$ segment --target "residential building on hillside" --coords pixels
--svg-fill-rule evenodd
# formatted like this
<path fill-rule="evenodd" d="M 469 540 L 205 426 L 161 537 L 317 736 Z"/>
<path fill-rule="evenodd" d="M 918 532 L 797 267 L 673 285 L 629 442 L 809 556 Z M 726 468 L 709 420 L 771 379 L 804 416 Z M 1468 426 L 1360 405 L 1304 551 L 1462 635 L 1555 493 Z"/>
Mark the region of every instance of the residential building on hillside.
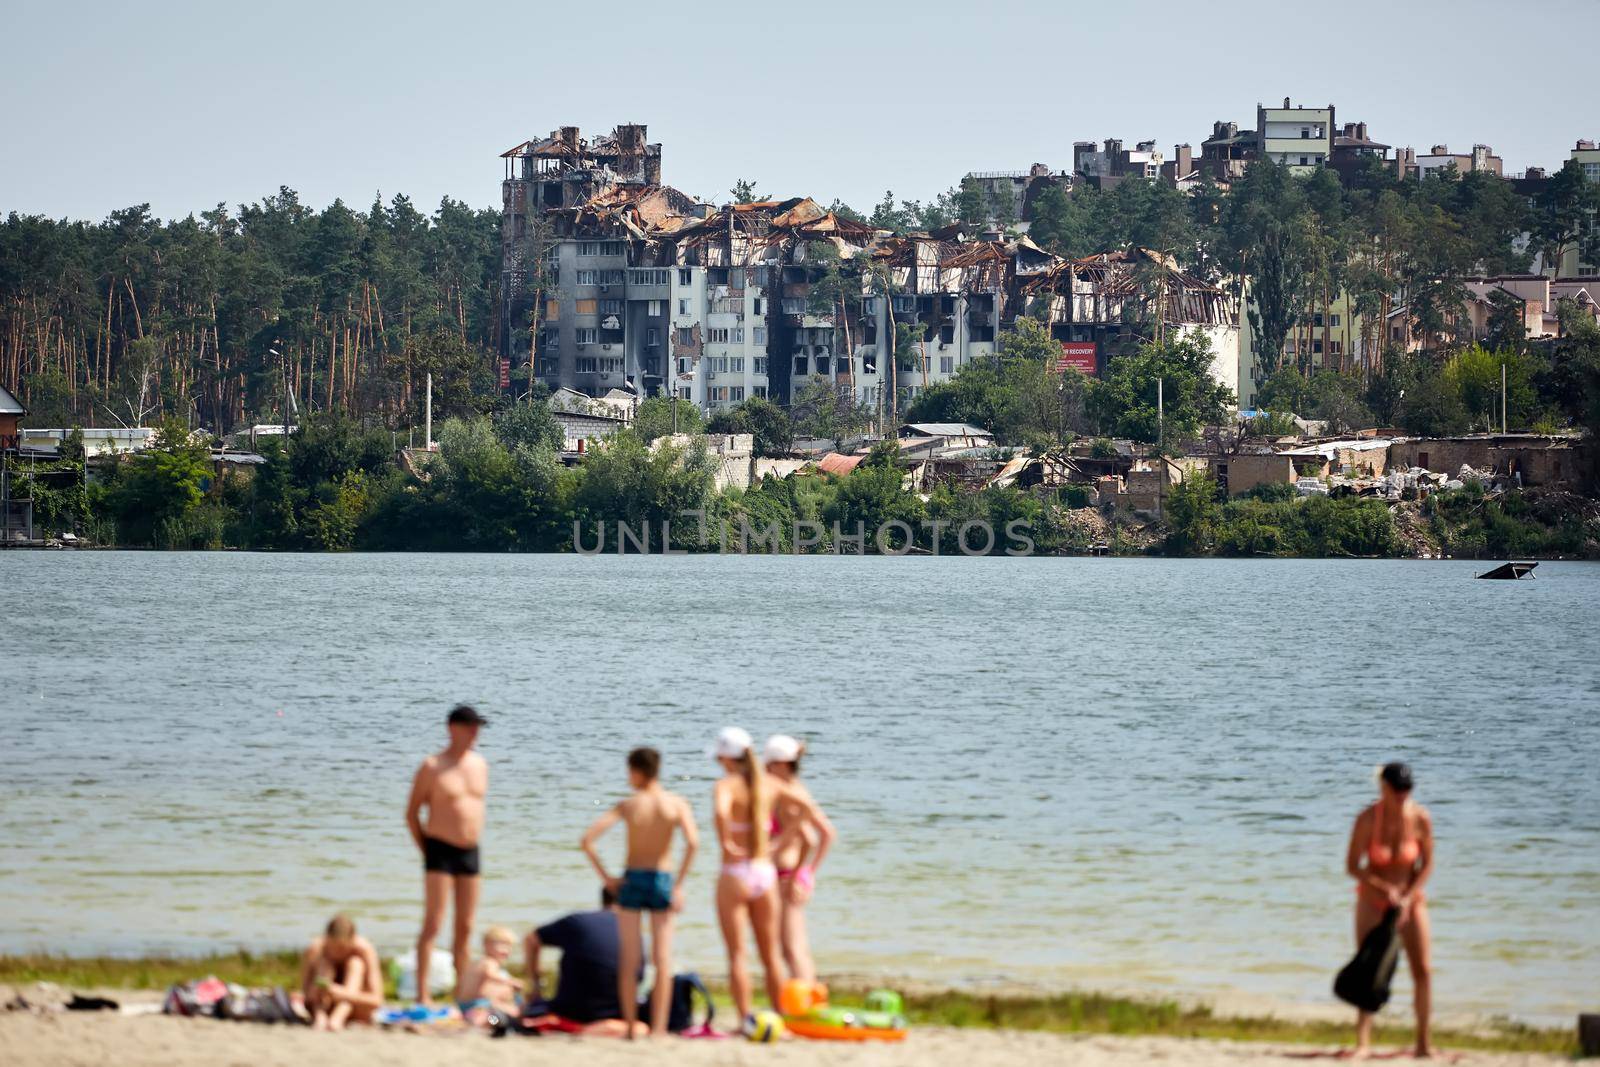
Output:
<path fill-rule="evenodd" d="M 1324 306 L 1309 308 L 1285 336 L 1280 362 L 1276 355 L 1261 351 L 1258 339 L 1249 322 L 1247 309 L 1240 314 L 1240 345 L 1239 397 L 1241 409 L 1255 408 L 1258 388 L 1281 367 L 1296 367 L 1306 372 L 1329 369 L 1347 372 L 1369 365 L 1383 347 L 1383 336 L 1378 315 L 1362 316 L 1349 292 L 1341 290 L 1330 298 Z"/>
<path fill-rule="evenodd" d="M 498 338 L 504 379 L 512 366 L 531 366 L 533 376 L 553 387 L 569 387 L 595 396 L 618 387 L 643 396 L 665 387 L 668 279 L 664 271 L 645 265 L 656 232 L 707 208 L 661 182 L 661 146 L 647 143 L 645 125 L 621 125 L 609 135 L 590 141 L 581 137 L 577 127 L 562 127 L 545 138 L 524 142 L 502 154 L 505 164 L 501 242 L 501 303 Z"/>
<path fill-rule="evenodd" d="M 1261 158 L 1287 165 L 1292 172 L 1303 173 L 1328 165 L 1332 155 L 1335 108 L 1331 103 L 1324 108 L 1294 107 L 1286 96 L 1280 109 L 1257 106 L 1257 138 Z"/>
<path fill-rule="evenodd" d="M 1202 142 L 1200 167 L 1221 183 L 1240 178 L 1251 161 L 1259 158 L 1260 143 L 1257 131 L 1250 129 L 1241 130 L 1237 122 L 1214 122 L 1213 135 Z"/>
<path fill-rule="evenodd" d="M 1162 176 L 1163 156 L 1153 140 L 1139 141 L 1134 149 L 1124 149 L 1121 139 L 1105 139 L 1101 148 L 1091 141 L 1074 142 L 1073 172 L 1084 180 L 1101 188 L 1107 188 L 1128 177 L 1151 179 Z"/>
<path fill-rule="evenodd" d="M 1028 170 L 970 172 L 963 178 L 962 187 L 975 186 L 983 198 L 988 222 L 1000 226 L 1031 221 L 1033 203 L 1043 190 L 1053 185 L 1073 186 L 1074 176 L 1070 171 L 1053 171 L 1047 164 L 1035 163 Z"/>
<path fill-rule="evenodd" d="M 1092 367 L 1102 371 L 1109 358 L 1132 350 L 1151 334 L 1170 331 L 1170 335 L 1203 337 L 1212 351 L 1212 377 L 1238 395 L 1240 387 L 1240 321 L 1238 304 L 1231 293 L 1182 271 L 1167 255 L 1143 248 L 1128 252 L 1113 252 L 1072 260 L 1056 260 L 1018 279 L 1019 294 L 1028 313 L 1047 322 L 1053 336 L 1076 355 L 1081 345 L 1092 345 Z"/>
<path fill-rule="evenodd" d="M 1369 160 L 1386 161 L 1390 146 L 1369 138 L 1367 122 L 1347 122 L 1334 135 L 1329 163 L 1339 174 L 1342 181 L 1348 183 Z"/>
<path fill-rule="evenodd" d="M 1397 172 L 1402 177 L 1424 178 L 1430 173 L 1443 171 L 1452 166 L 1457 174 L 1482 171 L 1503 177 L 1503 161 L 1489 146 L 1481 144 L 1474 145 L 1470 154 L 1451 153 L 1445 144 L 1432 145 L 1430 153 L 1420 154 L 1409 148 L 1403 149 L 1397 156 Z"/>
<path fill-rule="evenodd" d="M 811 287 L 831 266 L 864 250 L 877 235 L 871 226 L 829 213 L 807 197 L 728 205 L 705 218 L 687 221 L 660 235 L 659 261 L 668 283 L 669 348 L 676 394 L 706 409 L 733 406 L 757 395 L 788 404 L 802 381 L 817 374 L 845 388 L 854 385 L 854 366 L 835 336 L 851 332 L 846 310 L 837 299 L 818 303 Z"/>
<path fill-rule="evenodd" d="M 1600 216 L 1591 211 L 1586 232 L 1581 238 L 1577 246 L 1568 249 L 1562 259 L 1558 275 L 1563 278 L 1577 278 L 1600 274 Z M 1587 181 L 1592 184 L 1600 183 L 1600 146 L 1592 139 L 1578 140 L 1569 158 L 1579 164 Z"/>

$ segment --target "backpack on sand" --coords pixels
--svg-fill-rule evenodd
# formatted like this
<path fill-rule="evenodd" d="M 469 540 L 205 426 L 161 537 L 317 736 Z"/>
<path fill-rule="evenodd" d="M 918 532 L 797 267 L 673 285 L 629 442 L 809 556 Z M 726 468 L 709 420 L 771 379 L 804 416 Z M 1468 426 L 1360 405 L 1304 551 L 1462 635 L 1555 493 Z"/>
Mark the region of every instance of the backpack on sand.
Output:
<path fill-rule="evenodd" d="M 674 975 L 667 1030 L 672 1033 L 683 1033 L 691 1029 L 702 1030 L 709 1028 L 714 1016 L 714 1005 L 708 990 L 698 973 L 692 973 Z M 705 1006 L 705 1017 L 698 1024 L 695 1020 L 695 1003 L 696 994 Z M 650 1019 L 650 996 L 645 996 L 640 1005 L 640 1019 Z"/>

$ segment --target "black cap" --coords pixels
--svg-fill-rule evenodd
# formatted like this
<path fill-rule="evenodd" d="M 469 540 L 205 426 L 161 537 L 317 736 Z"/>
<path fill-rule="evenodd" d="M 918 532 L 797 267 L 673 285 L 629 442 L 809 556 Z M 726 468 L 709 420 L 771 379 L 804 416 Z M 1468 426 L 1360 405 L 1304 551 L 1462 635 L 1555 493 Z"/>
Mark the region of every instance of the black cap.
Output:
<path fill-rule="evenodd" d="M 453 708 L 448 715 L 447 722 L 452 725 L 460 724 L 481 726 L 486 724 L 486 721 L 475 708 L 466 704 L 460 704 Z"/>
<path fill-rule="evenodd" d="M 1395 761 L 1386 764 L 1382 769 L 1380 776 L 1382 781 L 1398 792 L 1410 792 L 1414 786 L 1414 780 L 1411 768 L 1404 762 Z"/>

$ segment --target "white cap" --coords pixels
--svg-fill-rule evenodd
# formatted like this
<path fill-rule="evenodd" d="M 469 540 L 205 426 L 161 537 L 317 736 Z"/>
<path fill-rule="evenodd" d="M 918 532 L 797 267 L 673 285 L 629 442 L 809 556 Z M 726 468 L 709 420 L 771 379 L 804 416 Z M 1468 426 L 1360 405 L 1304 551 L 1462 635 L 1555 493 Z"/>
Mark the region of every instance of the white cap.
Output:
<path fill-rule="evenodd" d="M 789 735 L 773 735 L 765 742 L 762 759 L 764 763 L 791 763 L 799 760 L 803 747 L 802 743 Z"/>
<path fill-rule="evenodd" d="M 709 754 L 715 758 L 738 759 L 753 747 L 753 739 L 747 731 L 739 727 L 731 726 L 723 728 L 719 733 L 716 741 Z"/>

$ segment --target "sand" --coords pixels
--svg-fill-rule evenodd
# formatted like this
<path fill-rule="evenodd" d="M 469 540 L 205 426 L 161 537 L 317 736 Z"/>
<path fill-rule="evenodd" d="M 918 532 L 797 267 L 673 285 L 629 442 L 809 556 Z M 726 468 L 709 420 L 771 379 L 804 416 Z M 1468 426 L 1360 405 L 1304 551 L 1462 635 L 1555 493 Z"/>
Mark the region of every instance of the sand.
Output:
<path fill-rule="evenodd" d="M 772 1065 L 822 1064 L 843 1067 L 900 1067 L 954 1063 L 966 1067 L 1004 1067 L 1027 1063 L 1112 1067 L 1125 1064 L 1164 1063 L 1216 1067 L 1301 1065 L 1330 1058 L 1336 1050 L 1166 1038 L 1128 1038 L 940 1028 L 917 1029 L 903 1045 L 832 1044 L 791 1039 L 769 1047 L 738 1040 L 667 1040 L 634 1043 L 554 1036 L 493 1039 L 482 1033 L 418 1034 L 357 1029 L 338 1034 L 313 1033 L 310 1029 L 145 1015 L 0 1012 L 0 1062 L 12 1067 L 115 1064 L 119 1067 L 317 1067 L 324 1064 L 346 1067 L 500 1067 L 568 1064 L 580 1056 L 588 1067 Z M 1493 1067 L 1536 1064 L 1547 1067 L 1566 1061 L 1550 1056 L 1498 1053 L 1450 1053 L 1443 1061 Z"/>

